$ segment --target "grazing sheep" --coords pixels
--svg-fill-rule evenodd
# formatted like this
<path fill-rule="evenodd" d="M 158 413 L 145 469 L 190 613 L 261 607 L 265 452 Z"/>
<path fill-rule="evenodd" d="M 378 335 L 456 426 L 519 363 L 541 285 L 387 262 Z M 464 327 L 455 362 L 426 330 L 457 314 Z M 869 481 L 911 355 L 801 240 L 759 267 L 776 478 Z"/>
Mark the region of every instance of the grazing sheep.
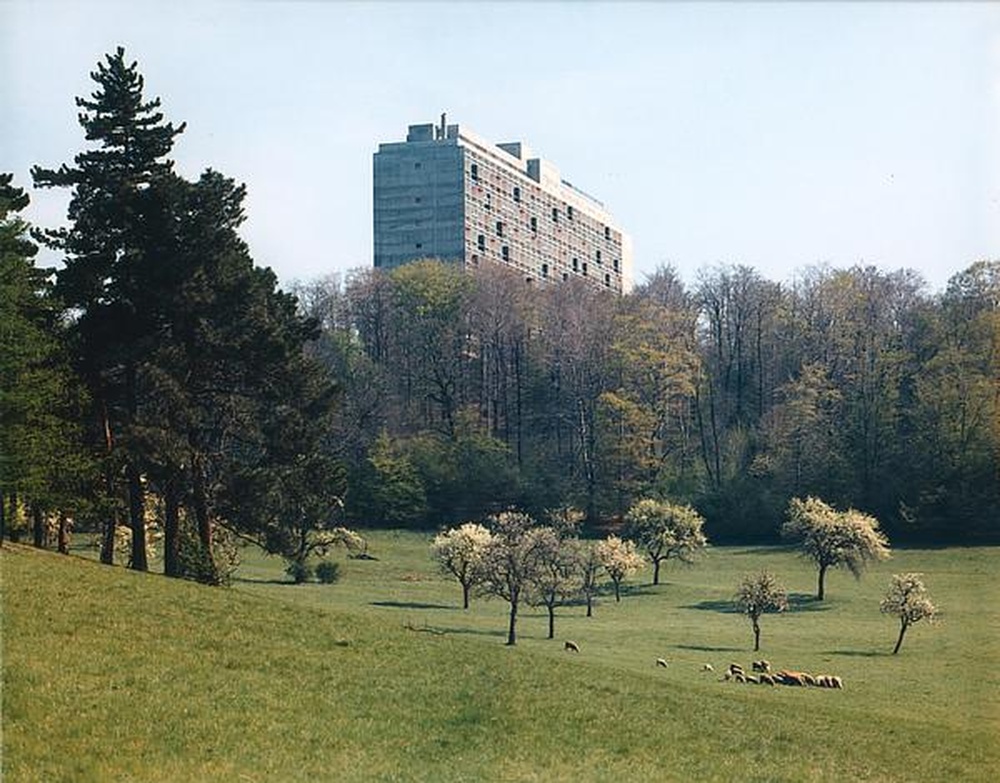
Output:
<path fill-rule="evenodd" d="M 766 684 L 772 686 L 776 684 L 775 678 L 771 675 L 767 673 L 761 673 L 759 678 L 761 684 Z"/>
<path fill-rule="evenodd" d="M 657 658 L 656 660 L 656 664 L 657 666 L 666 668 L 667 666 L 667 661 L 663 658 Z"/>
<path fill-rule="evenodd" d="M 726 672 L 723 677 L 722 680 L 727 682 L 732 680 L 732 675 L 728 672 Z"/>
<path fill-rule="evenodd" d="M 760 681 L 757 676 L 753 675 L 745 675 L 745 682 L 753 684 L 760 684 Z"/>
<path fill-rule="evenodd" d="M 744 670 L 743 670 L 742 666 L 736 663 L 730 663 L 728 669 L 730 673 L 735 675 L 737 673 L 746 675 Z"/>
<path fill-rule="evenodd" d="M 753 661 L 751 665 L 753 671 L 760 672 L 770 672 L 770 663 L 766 660 L 760 660 L 758 661 Z"/>
<path fill-rule="evenodd" d="M 802 678 L 806 685 L 815 686 L 816 684 L 815 678 L 811 675 L 807 673 L 802 673 Z"/>
<path fill-rule="evenodd" d="M 746 676 L 742 671 L 737 672 L 731 673 L 736 682 L 743 683 L 748 682 Z"/>
<path fill-rule="evenodd" d="M 805 686 L 805 682 L 803 678 L 802 673 L 783 670 L 776 675 L 776 681 L 782 683 L 780 684 L 795 686 Z"/>
<path fill-rule="evenodd" d="M 830 683 L 829 687 L 838 689 L 842 689 L 844 687 L 842 678 L 839 676 L 831 676 L 828 678 Z"/>
<path fill-rule="evenodd" d="M 702 667 L 702 671 L 705 672 L 714 672 L 714 668 L 711 663 L 705 663 Z"/>
<path fill-rule="evenodd" d="M 564 650 L 567 651 L 579 653 L 580 651 L 578 644 L 573 641 L 567 640 L 564 645 Z"/>

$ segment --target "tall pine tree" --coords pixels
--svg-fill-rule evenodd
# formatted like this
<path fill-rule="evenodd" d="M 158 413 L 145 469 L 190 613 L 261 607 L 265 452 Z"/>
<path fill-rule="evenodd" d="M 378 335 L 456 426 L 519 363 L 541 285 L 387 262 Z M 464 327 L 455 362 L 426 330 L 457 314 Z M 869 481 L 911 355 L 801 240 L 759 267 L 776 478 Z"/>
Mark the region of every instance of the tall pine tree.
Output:
<path fill-rule="evenodd" d="M 162 223 L 157 211 L 163 205 L 158 191 L 172 174 L 173 162 L 167 158 L 176 136 L 185 128 L 164 121 L 158 98 L 148 101 L 143 97 L 144 81 L 134 62 L 128 64 L 121 46 L 90 74 L 98 86 L 91 99 L 77 98 L 80 122 L 87 140 L 97 146 L 76 155 L 73 167 L 65 164 L 56 170 L 33 167 L 35 186 L 72 188 L 68 228 L 44 232 L 45 243 L 64 253 L 65 267 L 57 273 L 56 293 L 76 317 L 72 330 L 78 365 L 90 391 L 103 447 L 109 496 L 120 494 L 120 474 L 124 474 L 132 539 L 131 565 L 138 570 L 147 570 L 142 453 L 135 438 L 143 404 L 138 375 L 138 363 L 158 337 L 150 317 L 157 288 L 148 284 L 156 271 L 155 226 Z M 102 552 L 104 561 L 111 561 L 114 519 L 112 514 Z"/>

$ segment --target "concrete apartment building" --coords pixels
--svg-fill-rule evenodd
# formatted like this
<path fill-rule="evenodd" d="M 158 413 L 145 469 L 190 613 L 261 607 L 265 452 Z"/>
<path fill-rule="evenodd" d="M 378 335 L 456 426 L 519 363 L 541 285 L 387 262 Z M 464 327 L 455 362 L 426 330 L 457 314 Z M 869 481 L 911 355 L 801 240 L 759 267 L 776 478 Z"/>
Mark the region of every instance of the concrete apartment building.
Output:
<path fill-rule="evenodd" d="M 440 124 L 410 125 L 405 142 L 382 143 L 374 155 L 374 265 L 387 270 L 420 258 L 435 258 L 471 265 L 496 262 L 520 271 L 529 283 L 556 282 L 576 277 L 621 294 L 631 289 L 631 241 L 600 202 L 564 180 L 552 163 L 533 155 L 521 142 L 493 145 L 458 125 L 446 125 L 444 114 Z"/>

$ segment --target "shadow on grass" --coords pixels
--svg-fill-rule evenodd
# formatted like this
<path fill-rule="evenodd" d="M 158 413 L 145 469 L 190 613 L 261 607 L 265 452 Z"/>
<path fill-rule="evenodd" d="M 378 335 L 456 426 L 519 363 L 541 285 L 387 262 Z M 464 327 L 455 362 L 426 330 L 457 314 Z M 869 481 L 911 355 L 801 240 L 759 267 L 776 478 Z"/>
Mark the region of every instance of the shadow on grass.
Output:
<path fill-rule="evenodd" d="M 739 614 L 732 600 L 707 600 L 697 603 L 684 606 L 681 608 L 708 611 L 712 611 L 725 614 Z"/>
<path fill-rule="evenodd" d="M 482 636 L 497 638 L 506 638 L 507 634 L 506 630 L 490 630 L 465 627 L 452 627 L 436 625 L 425 625 L 420 627 L 410 627 L 409 630 L 417 632 L 426 632 L 436 635 L 448 635 L 452 634 Z"/>
<path fill-rule="evenodd" d="M 826 603 L 816 598 L 815 594 L 797 593 L 788 594 L 789 611 L 807 611 L 811 612 L 816 611 L 826 611 L 831 607 Z"/>
<path fill-rule="evenodd" d="M 373 606 L 407 609 L 432 609 L 455 610 L 459 607 L 452 605 L 446 605 L 433 603 L 394 601 L 374 601 L 369 604 Z"/>
<path fill-rule="evenodd" d="M 680 644 L 672 646 L 678 649 L 690 650 L 704 652 L 733 652 L 737 653 L 746 651 L 745 648 L 737 648 L 725 646 L 713 646 L 697 645 Z"/>
<path fill-rule="evenodd" d="M 257 578 L 242 576 L 236 576 L 232 578 L 233 583 L 260 584 L 284 585 L 293 586 L 297 583 L 289 579 Z"/>
<path fill-rule="evenodd" d="M 891 654 L 883 651 L 847 650 L 831 650 L 826 652 L 825 650 L 823 654 L 850 657 L 864 657 L 868 658 L 887 657 Z"/>

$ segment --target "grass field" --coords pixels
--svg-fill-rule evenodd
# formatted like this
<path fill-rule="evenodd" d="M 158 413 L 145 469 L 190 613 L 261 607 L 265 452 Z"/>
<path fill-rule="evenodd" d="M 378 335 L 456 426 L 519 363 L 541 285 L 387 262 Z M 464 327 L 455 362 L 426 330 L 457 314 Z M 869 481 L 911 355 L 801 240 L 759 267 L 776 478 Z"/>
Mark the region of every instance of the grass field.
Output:
<path fill-rule="evenodd" d="M 714 548 L 691 569 L 669 565 L 658 588 L 635 583 L 619 604 L 604 597 L 589 620 L 579 605 L 560 610 L 555 641 L 547 641 L 544 613 L 525 611 L 517 648 L 505 648 L 505 605 L 479 600 L 462 612 L 460 587 L 434 572 L 424 535 L 389 532 L 370 535 L 376 561 L 342 560 L 342 580 L 334 585 L 285 584 L 281 561 L 247 552 L 234 589 L 213 589 L 21 548 L 3 550 L 3 779 L 7 781 L 562 780 L 795 781 L 826 780 L 993 781 L 1000 758 L 1000 621 L 997 549 L 900 550 L 856 583 L 847 573 L 831 573 L 822 605 L 810 600 L 816 577 L 808 564 L 783 549 Z M 763 618 L 762 655 L 778 666 L 841 675 L 845 691 L 744 686 L 720 682 L 701 665 L 753 660 L 750 624 L 727 608 L 739 575 L 765 566 L 779 575 L 794 596 L 791 613 Z M 944 614 L 938 627 L 914 627 L 897 657 L 889 655 L 898 627 L 877 609 L 891 572 L 920 570 Z M 580 643 L 579 656 L 562 651 L 567 637 Z"/>

